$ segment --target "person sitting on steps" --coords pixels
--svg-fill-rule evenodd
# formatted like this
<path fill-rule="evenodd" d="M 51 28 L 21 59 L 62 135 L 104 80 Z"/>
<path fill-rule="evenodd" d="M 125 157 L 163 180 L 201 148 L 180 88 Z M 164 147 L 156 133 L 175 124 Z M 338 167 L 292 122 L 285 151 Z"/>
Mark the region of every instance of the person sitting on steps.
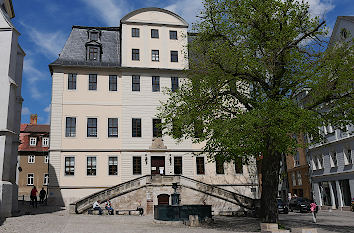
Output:
<path fill-rule="evenodd" d="M 99 215 L 102 215 L 103 211 L 100 206 L 100 202 L 98 199 L 93 205 L 93 209 L 96 210 L 100 211 L 99 212 Z"/>
<path fill-rule="evenodd" d="M 114 210 L 111 206 L 111 203 L 109 199 L 108 199 L 105 204 L 105 209 L 109 211 L 107 212 L 111 215 L 114 215 Z"/>

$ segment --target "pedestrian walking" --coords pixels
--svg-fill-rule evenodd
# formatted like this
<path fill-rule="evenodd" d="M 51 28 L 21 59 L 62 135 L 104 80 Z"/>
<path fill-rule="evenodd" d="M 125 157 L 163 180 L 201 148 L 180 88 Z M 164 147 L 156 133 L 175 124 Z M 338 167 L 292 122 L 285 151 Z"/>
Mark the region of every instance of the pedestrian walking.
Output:
<path fill-rule="evenodd" d="M 46 196 L 46 192 L 43 187 L 42 188 L 39 194 L 40 199 L 40 203 L 43 204 Z"/>
<path fill-rule="evenodd" d="M 31 205 L 32 205 L 34 209 L 35 205 L 37 209 L 37 194 L 38 192 L 35 186 L 33 186 L 33 187 L 30 194 Z"/>
<path fill-rule="evenodd" d="M 312 200 L 310 205 L 310 209 L 312 213 L 313 221 L 315 223 L 317 222 L 316 218 L 316 214 L 317 210 L 316 212 L 317 207 L 316 209 L 317 206 L 314 200 Z"/>

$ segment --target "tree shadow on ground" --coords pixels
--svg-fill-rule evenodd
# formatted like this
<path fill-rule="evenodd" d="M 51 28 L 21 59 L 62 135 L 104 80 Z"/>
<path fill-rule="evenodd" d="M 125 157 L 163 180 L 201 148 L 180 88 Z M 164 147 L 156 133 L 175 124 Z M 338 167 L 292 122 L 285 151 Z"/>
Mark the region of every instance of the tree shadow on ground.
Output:
<path fill-rule="evenodd" d="M 213 222 L 208 224 L 203 224 L 202 227 L 216 229 L 222 231 L 228 231 L 247 232 L 258 232 L 261 230 L 260 227 L 260 221 L 258 218 L 248 217 L 220 216 L 213 216 Z"/>

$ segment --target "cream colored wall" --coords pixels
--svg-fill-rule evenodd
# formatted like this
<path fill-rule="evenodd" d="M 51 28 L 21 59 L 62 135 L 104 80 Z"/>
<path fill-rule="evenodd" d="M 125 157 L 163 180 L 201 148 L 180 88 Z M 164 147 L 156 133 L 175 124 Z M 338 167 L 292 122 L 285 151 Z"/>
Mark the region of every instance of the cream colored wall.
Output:
<path fill-rule="evenodd" d="M 179 25 L 183 26 L 185 25 L 181 20 L 170 14 L 164 12 L 158 11 L 145 11 L 132 16 L 128 19 L 127 18 L 126 22 L 134 22 L 147 23 L 151 23 L 166 24 Z"/>
<path fill-rule="evenodd" d="M 160 26 L 140 25 L 122 24 L 122 36 L 122 45 L 121 49 L 122 55 L 122 67 L 145 67 L 154 68 L 175 69 L 179 70 L 188 68 L 188 64 L 186 55 L 187 37 L 187 28 L 183 28 L 170 26 Z M 140 60 L 138 61 L 132 60 L 132 49 L 140 49 Z M 151 50 L 159 50 L 159 61 L 152 61 L 151 56 Z M 178 62 L 171 62 L 170 57 L 170 51 L 178 51 Z M 169 37 L 169 30 L 173 30 L 177 31 L 177 36 L 178 40 L 171 40 Z M 132 37 L 131 28 L 140 28 L 140 37 Z M 159 38 L 151 38 L 151 29 L 159 29 Z"/>

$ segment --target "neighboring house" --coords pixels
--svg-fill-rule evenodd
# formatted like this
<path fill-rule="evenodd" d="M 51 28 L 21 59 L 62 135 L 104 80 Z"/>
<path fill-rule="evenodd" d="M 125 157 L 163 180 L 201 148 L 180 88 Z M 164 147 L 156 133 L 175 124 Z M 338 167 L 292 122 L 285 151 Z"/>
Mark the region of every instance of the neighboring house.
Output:
<path fill-rule="evenodd" d="M 189 66 L 186 50 L 188 25 L 184 19 L 172 12 L 158 8 L 145 8 L 131 12 L 122 19 L 119 27 L 101 27 L 73 26 L 69 37 L 58 59 L 49 65 L 53 83 L 52 88 L 50 150 L 50 201 L 67 205 L 96 192 L 127 181 L 128 187 L 140 184 L 141 176 L 160 174 L 171 177 L 182 175 L 193 181 L 180 177 L 194 186 L 199 180 L 204 187 L 213 184 L 249 197 L 257 198 L 258 183 L 255 164 L 245 165 L 238 163 L 217 163 L 209 162 L 207 157 L 193 154 L 201 151 L 202 145 L 193 144 L 188 140 L 178 143 L 168 136 L 163 136 L 159 127 L 160 119 L 156 119 L 157 109 L 161 102 L 169 97 L 163 92 L 166 88 L 175 91 L 183 82 L 183 70 Z M 154 204 L 169 202 L 168 196 L 173 192 L 171 188 L 173 177 L 165 188 L 150 186 L 150 178 L 146 177 L 143 188 L 139 188 L 140 195 L 135 193 L 125 199 L 123 194 L 117 205 L 127 204 L 127 208 L 135 208 L 140 204 L 149 209 Z M 181 190 L 181 201 L 187 203 L 218 203 L 219 210 L 238 210 L 237 205 L 229 205 L 220 199 L 216 200 L 195 188 L 196 194 Z"/>
<path fill-rule="evenodd" d="M 32 114 L 30 118 L 30 124 L 21 124 L 20 139 L 21 143 L 18 148 L 18 166 L 19 174 L 18 179 L 19 193 L 19 197 L 24 196 L 25 200 L 29 200 L 29 195 L 31 190 L 35 185 L 38 191 L 43 187 L 47 192 L 47 187 L 49 180 L 48 170 L 49 164 L 49 155 L 48 151 L 49 147 L 49 133 L 50 125 L 41 125 L 37 124 L 37 114 Z"/>
<path fill-rule="evenodd" d="M 0 107 L 0 216 L 9 216 L 17 210 L 17 202 L 18 188 L 16 182 L 17 149 L 19 144 L 19 137 L 22 103 L 23 99 L 21 95 L 23 61 L 25 54 L 18 43 L 18 38 L 20 34 L 12 24 L 11 19 L 15 17 L 13 6 L 11 0 L 0 0 L 0 98 L 1 102 Z"/>
<path fill-rule="evenodd" d="M 309 166 L 307 161 L 306 152 L 306 148 L 298 148 L 294 154 L 290 154 L 286 156 L 287 169 L 287 173 L 289 189 L 289 193 L 293 196 L 295 195 L 299 197 L 304 197 L 310 199 L 312 198 L 311 187 L 309 176 Z M 302 134 L 298 137 L 299 144 L 304 144 L 304 138 Z"/>
<path fill-rule="evenodd" d="M 325 142 L 316 144 L 308 148 L 308 158 L 310 165 L 310 175 L 315 199 L 316 203 L 323 208 L 342 209 L 350 209 L 351 201 L 354 197 L 354 167 L 353 163 L 354 157 L 354 129 L 353 125 L 347 125 L 340 128 L 335 128 L 330 125 L 319 128 L 325 138 Z M 330 46 L 335 46 L 335 42 L 348 41 L 354 36 L 354 16 L 338 16 L 330 40 Z"/>

